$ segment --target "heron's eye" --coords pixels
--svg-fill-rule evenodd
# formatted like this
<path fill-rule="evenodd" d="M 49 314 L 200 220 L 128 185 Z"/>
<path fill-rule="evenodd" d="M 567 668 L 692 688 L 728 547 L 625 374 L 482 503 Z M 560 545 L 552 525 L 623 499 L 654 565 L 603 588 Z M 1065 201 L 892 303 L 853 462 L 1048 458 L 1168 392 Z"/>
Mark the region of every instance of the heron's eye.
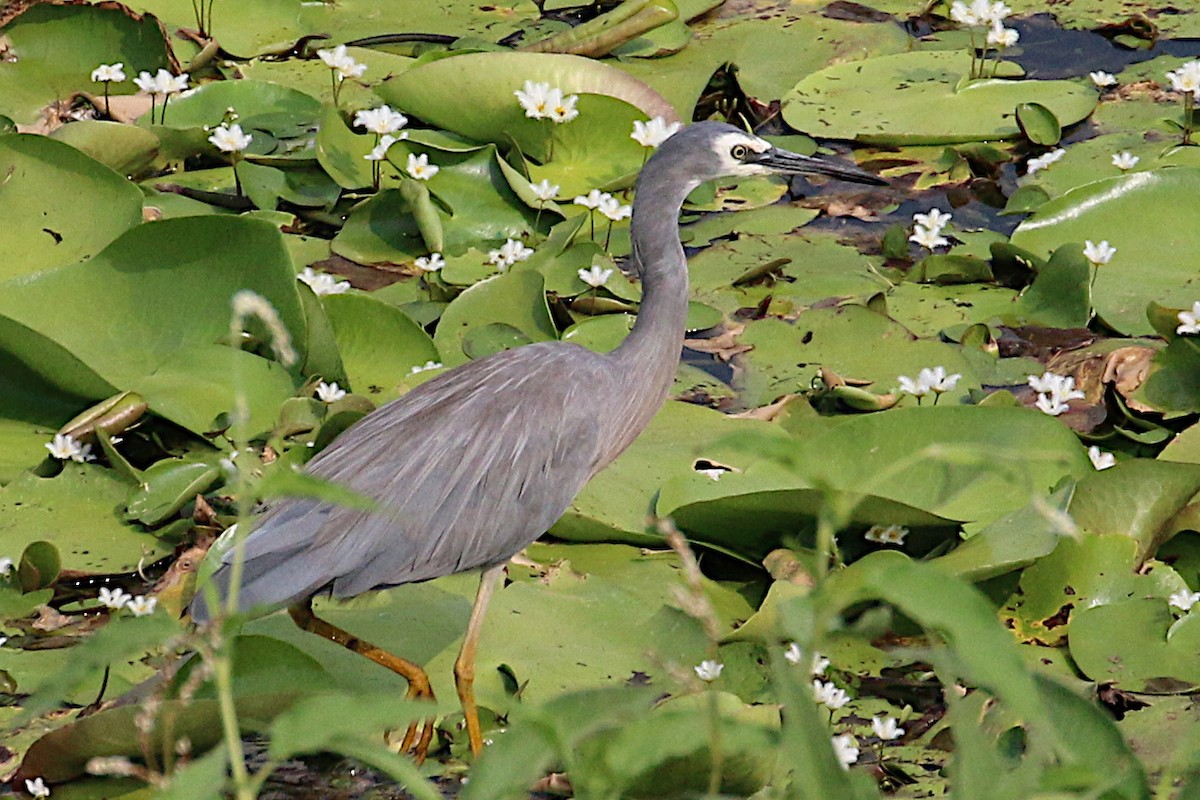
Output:
<path fill-rule="evenodd" d="M 737 160 L 742 160 L 748 155 L 748 149 L 745 145 L 737 144 L 732 147 L 730 152 L 732 157 Z"/>

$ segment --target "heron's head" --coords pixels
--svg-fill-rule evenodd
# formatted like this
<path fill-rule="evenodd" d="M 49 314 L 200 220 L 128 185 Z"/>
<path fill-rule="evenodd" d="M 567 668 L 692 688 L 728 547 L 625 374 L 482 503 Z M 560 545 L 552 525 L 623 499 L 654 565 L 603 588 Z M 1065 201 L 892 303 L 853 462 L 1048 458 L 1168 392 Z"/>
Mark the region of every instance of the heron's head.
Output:
<path fill-rule="evenodd" d="M 766 140 L 724 123 L 714 122 L 700 122 L 686 127 L 666 141 L 660 148 L 659 157 L 687 162 L 687 168 L 700 180 L 723 177 L 738 177 L 773 174 L 790 175 L 823 175 L 843 180 L 879 185 L 887 183 L 875 175 L 855 167 L 830 160 L 802 155 L 776 147 Z"/>

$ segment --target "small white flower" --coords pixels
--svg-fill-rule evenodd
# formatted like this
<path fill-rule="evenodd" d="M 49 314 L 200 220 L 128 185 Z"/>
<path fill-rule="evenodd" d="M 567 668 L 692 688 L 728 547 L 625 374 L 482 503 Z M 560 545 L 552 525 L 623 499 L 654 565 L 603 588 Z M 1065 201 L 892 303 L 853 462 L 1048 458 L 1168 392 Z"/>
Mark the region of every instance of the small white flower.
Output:
<path fill-rule="evenodd" d="M 602 215 L 614 222 L 631 217 L 632 211 L 632 206 L 627 204 L 621 204 L 618 199 L 609 194 L 600 204 L 599 209 Z"/>
<path fill-rule="evenodd" d="M 91 74 L 91 79 L 95 82 L 124 82 L 127 77 L 123 70 L 123 63 L 119 62 L 110 65 L 100 64 Z"/>
<path fill-rule="evenodd" d="M 576 106 L 579 96 L 572 94 L 564 97 L 560 89 L 555 88 L 551 90 L 549 98 L 549 112 L 548 116 L 556 125 L 569 122 L 580 116 Z"/>
<path fill-rule="evenodd" d="M 428 180 L 434 176 L 441 169 L 437 166 L 429 163 L 428 154 L 422 154 L 418 155 L 410 153 L 407 160 L 406 171 L 414 178 L 420 180 Z"/>
<path fill-rule="evenodd" d="M 1029 159 L 1026 166 L 1027 174 L 1031 175 L 1042 169 L 1046 168 L 1058 161 L 1065 155 L 1065 149 L 1061 148 L 1057 148 L 1038 157 Z"/>
<path fill-rule="evenodd" d="M 95 458 L 91 453 L 91 445 L 81 443 L 68 434 L 55 434 L 51 442 L 45 444 L 46 448 L 54 458 L 62 461 L 71 460 L 80 463 L 95 460 Z"/>
<path fill-rule="evenodd" d="M 50 789 L 45 785 L 43 778 L 38 777 L 31 780 L 26 778 L 25 784 L 27 792 L 35 798 L 48 798 L 51 793 Z"/>
<path fill-rule="evenodd" d="M 697 470 L 698 473 L 704 475 L 714 481 L 719 481 L 722 476 L 727 470 L 716 468 L 712 468 L 708 469 L 703 469 Z M 584 271 L 580 269 L 581 277 Z"/>
<path fill-rule="evenodd" d="M 419 257 L 414 261 L 417 268 L 424 272 L 434 272 L 438 271 L 445 265 L 445 261 L 441 253 L 432 253 L 427 257 Z"/>
<path fill-rule="evenodd" d="M 835 754 L 839 762 L 843 769 L 847 769 L 858 760 L 860 751 L 856 744 L 855 738 L 849 734 L 842 734 L 844 735 L 833 736 L 831 740 Z"/>
<path fill-rule="evenodd" d="M 896 719 L 887 715 L 886 717 L 874 717 L 872 720 L 872 729 L 875 735 L 881 740 L 888 741 L 899 738 L 905 732 L 903 728 L 900 728 Z"/>
<path fill-rule="evenodd" d="M 252 135 L 244 133 L 240 125 L 235 123 L 231 125 L 224 123 L 212 131 L 212 135 L 207 140 L 224 153 L 236 153 L 244 151 L 252 141 Z"/>
<path fill-rule="evenodd" d="M 1182 311 L 1177 314 L 1177 318 L 1180 324 L 1176 329 L 1176 333 L 1180 335 L 1195 334 L 1200 333 L 1200 300 L 1193 303 L 1191 311 Z"/>
<path fill-rule="evenodd" d="M 819 675 L 823 674 L 830 664 L 830 660 L 817 652 L 814 652 L 809 663 L 810 673 L 813 675 Z M 803 650 L 798 643 L 792 641 L 784 652 L 784 656 L 786 660 L 795 665 L 800 665 L 804 659 L 805 655 Z"/>
<path fill-rule="evenodd" d="M 581 206 L 590 210 L 601 208 L 604 203 L 608 202 L 611 197 L 610 193 L 602 192 L 597 189 L 592 189 L 586 196 L 582 195 L 574 197 L 573 204 Z"/>
<path fill-rule="evenodd" d="M 1066 377 L 1047 371 L 1040 377 L 1032 375 L 1027 375 L 1027 382 L 1029 386 L 1037 392 L 1044 393 L 1060 392 Z"/>
<path fill-rule="evenodd" d="M 940 232 L 952 218 L 952 214 L 943 212 L 936 208 L 932 208 L 928 213 L 917 213 L 913 215 L 915 225 L 922 227 L 936 235 Z"/>
<path fill-rule="evenodd" d="M 338 382 L 328 383 L 322 381 L 316 386 L 315 391 L 318 399 L 326 403 L 332 403 L 342 399 L 347 395 L 346 391 L 339 387 Z"/>
<path fill-rule="evenodd" d="M 4 557 L 0 559 L 0 576 L 7 577 L 11 572 L 14 566 L 14 562 L 12 558 Z"/>
<path fill-rule="evenodd" d="M 553 200 L 559 192 L 560 186 L 555 184 L 551 184 L 548 179 L 543 179 L 537 183 L 531 184 L 531 188 L 536 198 L 543 203 Z"/>
<path fill-rule="evenodd" d="M 146 616 L 152 614 L 156 608 L 157 604 L 157 598 L 142 596 L 140 595 L 127 602 L 126 607 L 137 617 Z"/>
<path fill-rule="evenodd" d="M 1003 49 L 1014 46 L 1019 39 L 1019 33 L 1016 29 L 1004 27 L 999 21 L 995 21 L 989 30 L 986 38 L 987 44 L 995 46 L 999 49 Z"/>
<path fill-rule="evenodd" d="M 953 390 L 963 375 L 957 374 L 947 375 L 946 369 L 942 366 L 937 366 L 932 368 L 922 368 L 918 374 L 918 382 L 924 385 L 935 394 L 940 394 Z"/>
<path fill-rule="evenodd" d="M 337 281 L 335 277 L 326 273 L 316 271 L 309 267 L 305 267 L 303 271 L 297 275 L 297 279 L 309 286 L 312 291 L 318 296 L 340 294 L 347 291 L 352 287 L 348 281 Z"/>
<path fill-rule="evenodd" d="M 357 111 L 354 117 L 354 125 L 363 127 L 369 132 L 380 135 L 387 134 L 392 134 L 398 131 L 406 125 L 409 120 L 406 116 L 386 105 L 376 108 Z"/>
<path fill-rule="evenodd" d="M 1166 73 L 1166 77 L 1170 80 L 1172 90 L 1180 92 L 1192 93 L 1194 98 L 1200 99 L 1200 60 L 1194 60 L 1184 64 L 1176 70 Z"/>
<path fill-rule="evenodd" d="M 940 235 L 939 231 L 929 229 L 919 224 L 914 226 L 914 231 L 909 240 L 931 251 L 938 247 L 947 246 L 950 244 L 948 240 Z"/>
<path fill-rule="evenodd" d="M 159 69 L 155 75 L 151 76 L 149 72 L 145 71 L 140 72 L 138 77 L 133 80 L 138 88 L 152 95 L 170 95 L 186 91 L 189 77 L 186 73 L 178 76 L 172 76 L 166 69 Z"/>
<path fill-rule="evenodd" d="M 613 269 L 602 269 L 599 265 L 594 265 L 588 269 L 578 269 L 578 277 L 585 283 L 593 288 L 597 288 L 607 283 L 614 271 Z"/>
<path fill-rule="evenodd" d="M 1039 394 L 1035 403 L 1036 408 L 1049 415 L 1054 416 L 1058 416 L 1070 410 L 1068 405 L 1054 395 L 1044 394 Z"/>
<path fill-rule="evenodd" d="M 1002 0 L 997 0 L 989 5 L 986 3 L 982 3 L 987 6 L 987 11 L 981 14 L 981 19 L 985 22 L 996 24 L 1007 18 L 1012 13 L 1012 9 L 1005 4 Z"/>
<path fill-rule="evenodd" d="M 118 610 L 124 607 L 128 602 L 133 597 L 118 587 L 110 590 L 107 586 L 100 589 L 98 599 L 100 603 L 108 608 Z"/>
<path fill-rule="evenodd" d="M 1135 167 L 1140 160 L 1140 158 L 1126 151 L 1112 155 L 1112 164 L 1123 171 L 1129 170 Z"/>
<path fill-rule="evenodd" d="M 1169 605 L 1180 609 L 1184 611 L 1188 611 L 1198 602 L 1200 602 L 1200 592 L 1193 592 L 1185 588 L 1178 591 L 1170 595 L 1168 599 Z"/>
<path fill-rule="evenodd" d="M 406 138 L 406 134 L 399 137 L 396 137 L 389 134 L 382 135 L 378 143 L 363 159 L 371 161 L 381 161 L 385 160 L 389 149 L 394 143 L 402 139 Z"/>
<path fill-rule="evenodd" d="M 1094 85 L 1098 88 L 1103 89 L 1117 84 L 1117 80 L 1116 76 L 1105 71 L 1097 71 L 1089 72 L 1089 77 Z"/>
<path fill-rule="evenodd" d="M 884 526 L 878 525 L 874 525 L 864 533 L 864 538 L 868 541 L 881 544 L 903 545 L 905 537 L 910 533 L 909 528 L 899 525 L 890 525 Z"/>
<path fill-rule="evenodd" d="M 489 251 L 489 262 L 503 269 L 528 258 L 535 252 L 516 239 L 507 239 L 503 245 L 497 250 Z"/>
<path fill-rule="evenodd" d="M 540 83 L 526 80 L 523 85 L 523 89 L 513 91 L 527 117 L 535 119 L 547 118 L 549 114 L 551 88 L 549 83 Z"/>
<path fill-rule="evenodd" d="M 431 360 L 424 363 L 424 365 L 418 366 L 413 366 L 410 370 L 410 374 L 417 374 L 426 371 L 443 368 L 443 363 Z"/>
<path fill-rule="evenodd" d="M 980 24 L 981 20 L 974 10 L 973 6 L 969 6 L 962 0 L 954 0 L 951 6 L 950 15 L 952 20 L 966 26 L 974 26 Z"/>
<path fill-rule="evenodd" d="M 930 387 L 919 379 L 915 379 L 905 376 L 898 376 L 898 380 L 900 387 L 900 391 L 918 397 L 922 397 L 930 393 Z"/>
<path fill-rule="evenodd" d="M 694 671 L 701 680 L 707 682 L 715 681 L 720 675 L 724 667 L 723 664 L 714 660 L 704 660 L 698 665 L 694 667 Z"/>
<path fill-rule="evenodd" d="M 656 148 L 681 129 L 682 125 L 678 122 L 667 123 L 663 117 L 657 116 L 645 121 L 637 120 L 633 121 L 633 131 L 629 136 L 644 147 L 651 148 Z"/>
<path fill-rule="evenodd" d="M 1109 263 L 1117 250 L 1106 241 L 1102 241 L 1096 244 L 1089 240 L 1085 242 L 1083 253 L 1086 259 L 1093 265 L 1097 267 L 1105 265 Z"/>
<path fill-rule="evenodd" d="M 0 636 L 0 647 L 2 647 L 6 644 L 8 640 L 8 636 Z"/>
<path fill-rule="evenodd" d="M 1115 456 L 1111 453 L 1101 451 L 1098 446 L 1090 446 L 1087 452 L 1090 460 L 1096 470 L 1099 471 L 1110 468 L 1116 464 Z"/>
<path fill-rule="evenodd" d="M 835 685 L 832 681 L 824 682 L 818 679 L 812 681 L 814 700 L 832 711 L 839 709 L 849 703 L 849 694 Z"/>
<path fill-rule="evenodd" d="M 318 50 L 317 55 L 327 66 L 338 73 L 340 81 L 349 78 L 359 78 L 366 72 L 367 66 L 358 62 L 348 54 L 346 45 L 342 44 L 331 50 Z"/>

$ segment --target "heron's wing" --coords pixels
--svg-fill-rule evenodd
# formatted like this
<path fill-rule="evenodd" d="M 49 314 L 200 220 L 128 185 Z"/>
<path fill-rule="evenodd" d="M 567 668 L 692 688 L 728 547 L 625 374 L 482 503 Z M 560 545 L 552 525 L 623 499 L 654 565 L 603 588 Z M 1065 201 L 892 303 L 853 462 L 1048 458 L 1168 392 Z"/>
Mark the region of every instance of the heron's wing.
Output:
<path fill-rule="evenodd" d="M 600 463 L 604 425 L 598 409 L 612 378 L 602 356 L 572 345 L 552 343 L 518 348 L 451 371 L 365 417 L 310 463 L 309 472 L 374 498 L 382 506 L 371 513 L 300 498 L 282 501 L 259 518 L 246 541 L 240 607 L 290 603 L 331 584 L 337 596 L 353 595 L 372 588 L 427 579 L 504 560 L 539 536 L 560 516 Z"/>

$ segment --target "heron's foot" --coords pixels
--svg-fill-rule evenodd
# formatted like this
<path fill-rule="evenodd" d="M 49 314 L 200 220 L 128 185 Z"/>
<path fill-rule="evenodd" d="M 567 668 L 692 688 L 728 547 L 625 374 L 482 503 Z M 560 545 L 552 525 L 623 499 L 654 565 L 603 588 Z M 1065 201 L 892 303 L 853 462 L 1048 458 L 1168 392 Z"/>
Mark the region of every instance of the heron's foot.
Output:
<path fill-rule="evenodd" d="M 388 731 L 385 735 L 385 741 L 389 749 L 402 755 L 407 754 L 411 755 L 417 765 L 421 764 L 426 758 L 435 728 L 435 719 L 431 717 L 410 724 L 398 742 L 394 731 Z"/>

